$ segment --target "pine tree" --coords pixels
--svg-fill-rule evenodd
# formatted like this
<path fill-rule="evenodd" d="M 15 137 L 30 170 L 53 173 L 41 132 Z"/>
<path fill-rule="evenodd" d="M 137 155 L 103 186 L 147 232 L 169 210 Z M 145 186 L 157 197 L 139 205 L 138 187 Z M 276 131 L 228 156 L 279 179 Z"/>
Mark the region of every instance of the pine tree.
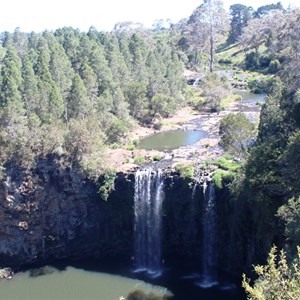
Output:
<path fill-rule="evenodd" d="M 97 77 L 98 87 L 98 92 L 100 95 L 107 89 L 111 90 L 113 85 L 113 78 L 112 73 L 108 65 L 108 63 L 105 57 L 105 53 L 103 47 L 98 44 L 94 43 L 93 44 L 93 45 L 89 59 L 89 64 L 93 69 L 94 72 Z"/>
<path fill-rule="evenodd" d="M 22 98 L 21 94 L 22 84 L 21 66 L 21 62 L 18 56 L 15 48 L 11 45 L 8 45 L 7 51 L 3 60 L 3 65 L 1 69 L 1 75 L 2 79 L 0 107 L 5 107 L 9 105 L 14 109 L 20 112 L 23 108 Z"/>
<path fill-rule="evenodd" d="M 144 39 L 142 37 L 140 34 L 134 33 L 131 38 L 129 44 L 129 49 L 132 56 L 131 71 L 133 80 L 136 81 L 142 82 L 147 84 L 148 78 L 147 69 L 146 71 L 145 64 L 147 56 L 147 51 Z"/>
<path fill-rule="evenodd" d="M 22 91 L 23 89 L 23 101 L 24 101 L 27 112 L 28 115 L 34 112 L 37 112 L 38 108 L 38 92 L 39 94 L 38 88 L 36 76 L 35 77 L 33 66 L 30 60 L 29 55 L 27 55 L 24 60 L 23 67 L 22 65 L 23 86 Z"/>
<path fill-rule="evenodd" d="M 49 69 L 53 80 L 57 86 L 64 101 L 66 101 L 66 98 L 69 93 L 72 82 L 72 77 L 73 79 L 74 73 L 71 63 L 63 47 L 58 42 L 52 34 L 48 34 L 47 39 L 49 46 L 50 54 Z"/>
<path fill-rule="evenodd" d="M 28 50 L 28 40 L 26 34 L 20 31 L 20 28 L 16 28 L 13 34 L 13 42 L 17 51 L 18 55 L 22 60 L 25 54 Z"/>
<path fill-rule="evenodd" d="M 50 59 L 50 52 L 47 41 L 42 36 L 39 41 L 38 48 L 38 57 L 36 67 L 36 71 L 38 78 L 39 100 L 39 110 L 37 113 L 43 122 L 49 122 L 53 119 L 59 119 L 63 115 L 64 109 L 64 105 L 62 96 L 56 84 L 53 80 L 50 71 L 49 67 Z"/>
<path fill-rule="evenodd" d="M 93 70 L 88 64 L 88 60 L 85 56 L 83 59 L 82 65 L 80 69 L 80 73 L 81 79 L 82 79 L 86 89 L 88 96 L 90 104 L 91 102 L 92 107 L 94 107 L 97 100 L 98 94 L 98 88 L 97 79 L 95 74 Z"/>
<path fill-rule="evenodd" d="M 129 82 L 129 71 L 125 62 L 124 58 L 121 53 L 119 47 L 118 41 L 116 37 L 113 37 L 108 46 L 106 50 L 107 56 L 106 55 L 112 74 L 114 83 L 124 89 L 125 85 Z"/>
<path fill-rule="evenodd" d="M 75 118 L 84 119 L 86 118 L 90 110 L 90 104 L 88 98 L 88 94 L 84 84 L 82 80 L 78 74 L 74 74 L 76 75 L 73 77 L 71 89 L 68 97 L 67 114 L 67 121 L 71 118 Z"/>

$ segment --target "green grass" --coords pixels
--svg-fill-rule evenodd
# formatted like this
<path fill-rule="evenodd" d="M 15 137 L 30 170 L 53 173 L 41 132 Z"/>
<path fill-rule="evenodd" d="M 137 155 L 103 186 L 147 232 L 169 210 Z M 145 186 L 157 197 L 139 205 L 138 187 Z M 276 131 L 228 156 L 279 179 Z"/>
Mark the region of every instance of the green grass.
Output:
<path fill-rule="evenodd" d="M 182 178 L 191 180 L 193 178 L 194 174 L 194 165 L 192 163 L 186 164 L 180 163 L 175 166 L 175 170 L 179 173 Z"/>
<path fill-rule="evenodd" d="M 219 47 L 219 49 L 217 49 L 216 57 L 216 61 L 218 61 L 220 65 L 224 65 L 237 66 L 242 64 L 245 58 L 245 54 L 243 50 L 241 52 L 242 48 L 237 42 L 236 44 L 232 44 L 228 46 L 227 45 L 223 45 L 223 47 Z"/>
<path fill-rule="evenodd" d="M 135 149 L 135 145 L 131 144 L 133 145 L 128 145 L 126 148 L 126 150 L 130 150 L 131 151 Z"/>
<path fill-rule="evenodd" d="M 218 189 L 222 189 L 225 183 L 227 183 L 233 180 L 235 176 L 235 173 L 233 172 L 219 169 L 215 171 L 212 177 L 212 180 L 214 184 Z"/>
<path fill-rule="evenodd" d="M 235 177 L 238 170 L 240 169 L 241 165 L 235 161 L 233 160 L 232 156 L 228 154 L 224 154 L 224 156 L 217 159 L 212 162 L 214 165 L 220 167 L 213 174 L 212 179 L 215 185 L 218 189 L 222 189 L 225 185 L 233 181 Z"/>
<path fill-rule="evenodd" d="M 225 110 L 229 105 L 231 102 L 236 101 L 240 101 L 242 100 L 242 96 L 234 94 L 231 94 L 226 97 L 222 99 L 220 104 L 221 110 Z"/>
<path fill-rule="evenodd" d="M 140 165 L 146 162 L 145 158 L 143 156 L 139 155 L 138 155 L 134 157 L 134 164 Z"/>
<path fill-rule="evenodd" d="M 215 160 L 214 163 L 216 165 L 220 168 L 227 171 L 231 171 L 235 172 L 236 171 L 241 167 L 238 163 L 233 161 L 232 159 L 227 159 L 229 158 L 224 156 Z"/>
<path fill-rule="evenodd" d="M 152 158 L 153 161 L 160 161 L 162 158 L 163 157 L 159 154 L 155 154 Z"/>

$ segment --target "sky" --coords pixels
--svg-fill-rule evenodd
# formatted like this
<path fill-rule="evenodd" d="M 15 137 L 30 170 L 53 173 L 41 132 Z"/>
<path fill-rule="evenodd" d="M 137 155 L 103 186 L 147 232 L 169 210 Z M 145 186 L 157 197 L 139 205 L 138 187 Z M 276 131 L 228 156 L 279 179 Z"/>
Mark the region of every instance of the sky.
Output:
<path fill-rule="evenodd" d="M 142 23 L 147 27 L 151 27 L 155 20 L 168 18 L 175 22 L 179 21 L 180 19 L 189 17 L 194 9 L 201 4 L 203 0 L 126 0 L 50 0 L 5 0 L 1 2 L 0 11 L 0 32 L 6 31 L 13 32 L 18 26 L 21 31 L 28 32 L 34 31 L 40 32 L 46 29 L 53 30 L 66 26 L 80 29 L 82 31 L 87 31 L 92 25 L 98 30 L 110 31 L 117 22 L 130 21 Z M 239 3 L 257 8 L 257 6 L 278 2 L 280 0 L 223 0 L 226 8 L 233 4 Z M 295 6 L 298 0 L 282 0 L 283 7 L 288 7 L 289 3 Z"/>

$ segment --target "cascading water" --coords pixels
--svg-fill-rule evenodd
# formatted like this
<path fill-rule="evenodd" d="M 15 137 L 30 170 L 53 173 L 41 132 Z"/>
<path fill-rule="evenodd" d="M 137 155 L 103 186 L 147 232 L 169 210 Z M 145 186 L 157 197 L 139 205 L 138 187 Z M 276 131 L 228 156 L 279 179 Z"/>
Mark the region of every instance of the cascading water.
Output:
<path fill-rule="evenodd" d="M 161 272 L 161 209 L 164 196 L 163 187 L 163 174 L 161 170 L 154 171 L 150 169 L 138 170 L 135 175 L 135 188 L 134 201 L 135 223 L 135 262 L 136 272 L 140 272 L 145 271 L 154 276 L 159 276 Z"/>
<path fill-rule="evenodd" d="M 208 192 L 207 189 L 207 184 L 205 181 L 203 187 L 204 209 L 203 223 L 202 260 L 202 280 L 197 284 L 203 288 L 209 288 L 213 286 L 218 284 L 216 277 L 215 270 L 217 257 L 216 256 L 216 204 L 215 189 L 213 184 L 211 181 L 208 185 Z"/>

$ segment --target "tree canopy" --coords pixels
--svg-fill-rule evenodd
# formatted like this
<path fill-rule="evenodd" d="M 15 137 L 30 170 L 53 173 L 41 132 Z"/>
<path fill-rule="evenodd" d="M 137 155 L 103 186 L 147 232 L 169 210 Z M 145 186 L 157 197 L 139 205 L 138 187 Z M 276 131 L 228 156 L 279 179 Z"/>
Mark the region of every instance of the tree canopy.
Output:
<path fill-rule="evenodd" d="M 17 29 L 13 34 L 7 33 L 1 35 L 0 76 L 0 134 L 3 139 L 1 146 L 0 165 L 8 159 L 14 159 L 16 152 L 20 152 L 28 148 L 30 141 L 37 139 L 43 140 L 44 128 L 55 128 L 58 124 L 62 124 L 62 138 L 57 140 L 61 144 L 46 148 L 71 154 L 78 159 L 88 152 L 87 146 L 92 143 L 87 139 L 84 148 L 79 147 L 82 143 L 79 138 L 83 129 L 94 131 L 89 133 L 95 136 L 103 145 L 123 141 L 134 120 L 143 123 L 151 122 L 157 114 L 164 116 L 173 113 L 183 102 L 186 84 L 183 77 L 183 66 L 167 33 L 142 29 L 124 30 L 120 26 L 110 33 L 99 32 L 91 28 L 87 34 L 66 26 L 53 32 L 46 31 L 39 34 L 33 33 L 24 33 Z M 32 143 L 30 150 L 35 156 L 45 152 L 45 146 L 39 143 Z M 78 147 L 73 149 L 66 147 L 66 139 Z M 89 127 L 87 123 L 93 123 L 95 127 Z"/>

